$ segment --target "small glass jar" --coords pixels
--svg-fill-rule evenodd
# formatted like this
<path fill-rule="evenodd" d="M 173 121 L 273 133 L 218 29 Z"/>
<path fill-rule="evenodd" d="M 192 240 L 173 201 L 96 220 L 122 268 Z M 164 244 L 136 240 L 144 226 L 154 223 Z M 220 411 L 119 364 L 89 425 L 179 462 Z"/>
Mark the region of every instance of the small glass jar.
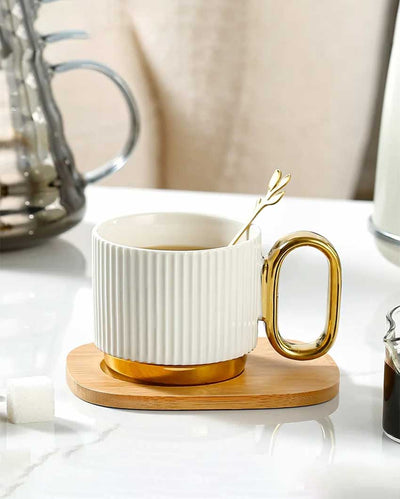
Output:
<path fill-rule="evenodd" d="M 400 305 L 387 313 L 388 329 L 384 337 L 385 349 L 384 384 L 383 419 L 383 429 L 385 434 L 394 441 L 400 443 Z"/>

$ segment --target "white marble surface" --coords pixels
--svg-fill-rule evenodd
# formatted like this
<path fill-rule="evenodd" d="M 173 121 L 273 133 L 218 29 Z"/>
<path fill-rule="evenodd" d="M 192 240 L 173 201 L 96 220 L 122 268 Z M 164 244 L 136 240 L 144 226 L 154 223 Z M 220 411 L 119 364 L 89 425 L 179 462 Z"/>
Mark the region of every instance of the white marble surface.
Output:
<path fill-rule="evenodd" d="M 1 339 L 0 360 L 0 497 L 22 498 L 111 498 L 150 497 L 183 498 L 252 497 L 351 498 L 400 497 L 400 446 L 382 436 L 381 421 L 385 312 L 400 302 L 400 269 L 385 261 L 377 251 L 366 227 L 372 205 L 362 202 L 295 199 L 286 198 L 280 205 L 266 210 L 260 219 L 266 251 L 278 236 L 299 229 L 315 230 L 327 236 L 336 247 L 342 259 L 344 278 L 342 314 L 338 339 L 331 352 L 341 370 L 340 396 L 331 402 L 313 407 L 279 410 L 179 412 L 124 411 L 93 406 L 73 397 L 65 383 L 65 357 L 73 347 L 93 340 L 93 331 L 90 271 L 90 230 L 97 221 L 117 215 L 140 211 L 189 211 L 218 214 L 242 219 L 256 199 L 252 196 L 90 187 L 85 221 L 66 234 L 40 247 L 1 255 L 0 328 Z M 306 339 L 315 336 L 323 324 L 325 293 L 326 267 L 323 257 L 311 250 L 304 249 L 289 257 L 282 273 L 280 327 L 286 336 Z M 5 382 L 8 377 L 46 374 L 54 379 L 56 390 L 56 418 L 54 423 L 15 425 L 6 422 Z"/>

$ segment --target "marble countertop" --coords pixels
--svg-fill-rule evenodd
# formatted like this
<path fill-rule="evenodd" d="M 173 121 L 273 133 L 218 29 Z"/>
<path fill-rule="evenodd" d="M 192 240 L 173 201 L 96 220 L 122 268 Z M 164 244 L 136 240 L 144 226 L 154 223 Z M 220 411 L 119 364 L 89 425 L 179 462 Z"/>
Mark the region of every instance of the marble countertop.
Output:
<path fill-rule="evenodd" d="M 65 381 L 65 357 L 73 347 L 93 341 L 90 232 L 95 222 L 118 215 L 141 211 L 189 211 L 216 214 L 242 219 L 254 204 L 256 196 L 121 188 L 92 187 L 87 189 L 88 207 L 84 221 L 74 229 L 40 247 L 1 255 L 0 330 L 1 334 L 0 449 L 0 497 L 24 498 L 106 498 L 118 499 L 134 497 L 174 498 L 261 497 L 353 498 L 400 497 L 400 483 L 394 480 L 400 466 L 400 446 L 383 436 L 381 425 L 385 313 L 400 302 L 400 269 L 390 264 L 379 254 L 367 229 L 367 219 L 373 208 L 368 202 L 285 198 L 277 207 L 266 209 L 257 222 L 263 229 L 263 243 L 266 252 L 279 236 L 302 228 L 324 234 L 334 244 L 342 259 L 344 281 L 342 311 L 338 338 L 330 353 L 341 369 L 340 395 L 335 399 L 322 405 L 291 409 L 232 411 L 177 412 L 132 411 L 103 408 L 83 402 L 70 393 Z M 280 329 L 288 338 L 311 339 L 319 333 L 324 324 L 327 266 L 322 256 L 313 249 L 302 249 L 288 257 L 283 269 L 280 290 Z M 51 423 L 13 425 L 6 421 L 5 384 L 7 378 L 42 374 L 52 376 L 56 391 L 56 420 Z"/>

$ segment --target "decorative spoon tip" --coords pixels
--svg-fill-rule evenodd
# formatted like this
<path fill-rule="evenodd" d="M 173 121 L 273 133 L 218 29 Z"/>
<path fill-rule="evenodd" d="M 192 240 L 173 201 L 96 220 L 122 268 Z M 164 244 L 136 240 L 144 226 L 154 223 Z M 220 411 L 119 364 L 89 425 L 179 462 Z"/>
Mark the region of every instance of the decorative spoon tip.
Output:
<path fill-rule="evenodd" d="M 241 237 L 248 229 L 254 220 L 263 209 L 267 206 L 271 206 L 277 204 L 281 200 L 285 193 L 283 189 L 289 182 L 291 179 L 291 173 L 282 178 L 282 172 L 277 168 L 273 173 L 269 181 L 266 195 L 258 199 L 252 214 L 248 221 L 234 237 L 228 246 L 231 246 L 237 243 Z"/>

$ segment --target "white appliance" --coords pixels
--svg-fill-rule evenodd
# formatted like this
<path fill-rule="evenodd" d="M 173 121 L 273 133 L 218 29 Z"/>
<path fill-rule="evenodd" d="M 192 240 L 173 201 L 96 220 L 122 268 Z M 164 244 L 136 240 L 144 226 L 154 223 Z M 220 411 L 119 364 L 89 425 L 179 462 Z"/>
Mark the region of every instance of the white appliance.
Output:
<path fill-rule="evenodd" d="M 375 185 L 374 202 L 374 212 L 370 220 L 370 227 L 375 236 L 378 248 L 385 257 L 396 265 L 400 266 L 400 15 L 398 12 L 397 17 L 386 85 L 381 124 Z"/>

